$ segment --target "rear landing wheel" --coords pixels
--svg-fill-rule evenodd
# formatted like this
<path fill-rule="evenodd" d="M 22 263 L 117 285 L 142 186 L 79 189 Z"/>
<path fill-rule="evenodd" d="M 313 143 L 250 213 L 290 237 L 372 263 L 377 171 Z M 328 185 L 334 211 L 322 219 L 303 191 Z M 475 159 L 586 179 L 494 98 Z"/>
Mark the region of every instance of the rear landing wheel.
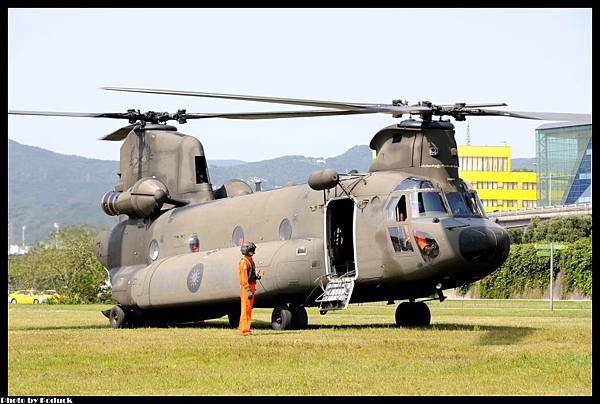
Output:
<path fill-rule="evenodd" d="M 236 312 L 236 310 L 230 311 L 227 315 L 230 327 L 233 328 L 238 328 L 241 314 L 241 311 L 239 307 Z"/>
<path fill-rule="evenodd" d="M 125 321 L 127 316 L 126 315 L 125 311 L 119 306 L 112 306 L 114 307 L 110 310 L 109 317 L 110 323 L 112 328 L 123 328 L 127 325 Z"/>

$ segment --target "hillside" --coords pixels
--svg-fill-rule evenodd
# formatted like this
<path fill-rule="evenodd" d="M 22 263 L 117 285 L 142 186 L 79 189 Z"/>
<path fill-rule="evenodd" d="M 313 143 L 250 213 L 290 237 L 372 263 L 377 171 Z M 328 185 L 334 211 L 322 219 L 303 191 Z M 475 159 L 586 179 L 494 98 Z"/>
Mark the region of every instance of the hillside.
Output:
<path fill-rule="evenodd" d="M 104 193 L 113 189 L 117 181 L 118 161 L 91 159 L 77 156 L 60 154 L 37 147 L 29 146 L 10 140 L 8 146 L 9 156 L 9 244 L 21 243 L 21 226 L 26 225 L 25 236 L 26 244 L 32 244 L 45 238 L 52 230 L 55 222 L 62 226 L 84 224 L 107 226 L 116 222 L 116 218 L 105 215 L 100 208 L 100 199 Z M 333 168 L 342 174 L 354 169 L 362 172 L 367 171 L 372 161 L 371 151 L 365 144 L 353 147 L 341 155 L 329 158 L 297 156 L 285 156 L 257 162 L 246 162 L 238 160 L 208 160 L 210 176 L 214 187 L 219 188 L 227 179 L 238 178 L 250 182 L 253 177 L 264 178 L 263 189 L 267 190 L 282 186 L 289 182 L 297 184 L 306 183 L 309 175 L 314 171 L 325 168 Z M 513 159 L 513 169 L 520 166 L 514 160 L 529 160 L 529 164 L 536 159 Z"/>
<path fill-rule="evenodd" d="M 9 140 L 8 147 L 9 193 L 9 244 L 21 243 L 22 226 L 26 225 L 25 240 L 28 245 L 42 240 L 54 229 L 53 224 L 57 223 L 62 227 L 69 225 L 87 224 L 106 226 L 116 222 L 116 218 L 105 215 L 100 208 L 100 199 L 104 193 L 113 189 L 117 181 L 118 161 L 100 160 L 61 154 Z M 342 155 L 326 159 L 297 156 L 288 156 L 257 162 L 246 162 L 238 160 L 208 160 L 212 184 L 217 188 L 230 178 L 240 178 L 248 181 L 255 176 L 265 179 L 263 189 L 269 189 L 280 186 L 290 181 L 304 184 L 312 171 L 326 167 L 332 167 L 344 173 L 351 169 L 366 170 L 370 164 L 371 152 L 367 146 L 355 146 Z"/>

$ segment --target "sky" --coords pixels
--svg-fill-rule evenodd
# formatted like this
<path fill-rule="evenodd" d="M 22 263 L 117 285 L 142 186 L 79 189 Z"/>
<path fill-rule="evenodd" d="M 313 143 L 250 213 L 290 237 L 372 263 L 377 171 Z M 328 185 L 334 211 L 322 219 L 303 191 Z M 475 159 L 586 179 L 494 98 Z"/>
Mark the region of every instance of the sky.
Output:
<path fill-rule="evenodd" d="M 99 89 L 104 86 L 138 87 L 365 103 L 390 103 L 395 99 L 408 100 L 410 104 L 426 100 L 437 104 L 507 102 L 506 110 L 527 111 L 591 113 L 591 9 L 8 9 L 8 109 L 69 112 L 124 112 L 129 108 L 158 111 L 219 112 L 270 111 L 315 108 L 228 100 L 114 92 Z M 364 115 L 244 121 L 221 119 L 196 120 L 182 125 L 172 122 L 180 132 L 198 137 L 209 160 L 226 159 L 257 161 L 287 155 L 300 155 L 326 158 L 336 156 L 356 145 L 367 145 L 380 128 L 400 122 L 387 114 Z M 20 116 L 8 115 L 8 138 L 61 153 L 107 160 L 118 160 L 121 143 L 97 140 L 129 122 L 109 119 Z M 513 157 L 535 157 L 535 128 L 546 121 L 496 117 L 470 117 L 471 145 L 511 145 Z M 466 122 L 455 122 L 457 144 L 466 144 Z"/>

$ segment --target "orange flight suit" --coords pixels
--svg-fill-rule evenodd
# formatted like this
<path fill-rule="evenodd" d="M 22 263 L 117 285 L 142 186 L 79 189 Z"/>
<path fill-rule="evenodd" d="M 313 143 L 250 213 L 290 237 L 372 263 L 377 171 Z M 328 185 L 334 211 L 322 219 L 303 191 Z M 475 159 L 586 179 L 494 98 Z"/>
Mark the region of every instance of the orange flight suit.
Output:
<path fill-rule="evenodd" d="M 255 291 L 256 289 L 255 279 L 249 279 L 250 273 L 253 272 L 256 274 L 255 265 L 251 256 L 243 256 L 239 263 L 240 287 L 241 309 L 241 313 L 238 331 L 240 335 L 252 334 L 250 327 L 251 327 L 251 315 L 254 302 Z M 253 299 L 248 299 L 248 288 L 252 289 Z M 253 284 L 249 282 L 253 280 Z"/>

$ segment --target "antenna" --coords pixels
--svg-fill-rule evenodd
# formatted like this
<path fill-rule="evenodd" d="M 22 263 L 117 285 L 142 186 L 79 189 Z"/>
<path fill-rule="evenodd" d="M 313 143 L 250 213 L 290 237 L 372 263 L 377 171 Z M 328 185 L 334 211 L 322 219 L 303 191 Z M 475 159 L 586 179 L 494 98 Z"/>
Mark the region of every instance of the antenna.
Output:
<path fill-rule="evenodd" d="M 467 123 L 466 140 L 466 145 L 470 145 L 471 138 L 470 137 L 470 127 L 468 121 Z"/>

